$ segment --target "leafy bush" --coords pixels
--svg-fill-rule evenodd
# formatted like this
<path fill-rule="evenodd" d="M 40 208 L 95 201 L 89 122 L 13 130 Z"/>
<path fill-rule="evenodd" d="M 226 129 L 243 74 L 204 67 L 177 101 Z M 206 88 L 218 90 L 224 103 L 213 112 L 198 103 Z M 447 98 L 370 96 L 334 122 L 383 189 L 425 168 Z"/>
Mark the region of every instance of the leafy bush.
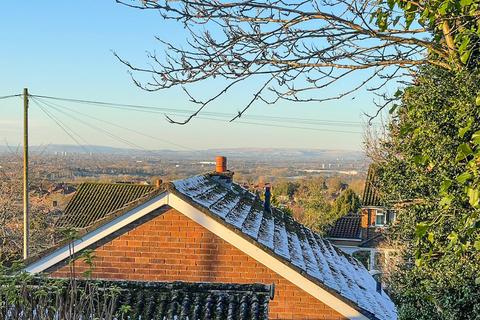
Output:
<path fill-rule="evenodd" d="M 402 100 L 394 114 L 388 138 L 380 142 L 384 157 L 378 160 L 380 168 L 379 172 L 383 198 L 397 207 L 397 223 L 392 232 L 392 238 L 406 244 L 404 263 L 391 280 L 391 286 L 402 319 L 480 319 L 480 210 L 478 198 L 479 187 L 480 143 L 480 100 L 480 75 L 475 72 L 452 72 L 429 67 L 423 69 L 417 74 L 415 84 L 401 92 Z"/>

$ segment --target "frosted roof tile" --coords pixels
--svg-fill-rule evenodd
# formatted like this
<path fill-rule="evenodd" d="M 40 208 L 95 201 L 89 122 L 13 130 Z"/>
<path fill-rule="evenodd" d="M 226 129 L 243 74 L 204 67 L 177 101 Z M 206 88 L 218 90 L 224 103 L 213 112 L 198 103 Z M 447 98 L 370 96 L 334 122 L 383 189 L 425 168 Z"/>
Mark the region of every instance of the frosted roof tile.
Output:
<path fill-rule="evenodd" d="M 274 233 L 274 252 L 287 259 L 288 260 L 290 260 L 290 257 L 288 245 L 288 237 L 283 219 L 275 217 L 274 222 L 275 220 Z"/>
<path fill-rule="evenodd" d="M 229 192 L 224 189 L 219 187 L 210 188 L 207 192 L 197 195 L 193 197 L 195 201 L 199 204 L 208 208 L 216 203 L 225 197 L 228 193 Z"/>
<path fill-rule="evenodd" d="M 241 198 L 234 208 L 233 207 L 226 216 L 225 219 L 226 222 L 235 226 L 236 228 L 241 229 L 242 226 L 247 216 L 251 210 L 252 208 L 253 202 L 253 198 L 249 197 L 244 197 L 246 198 Z"/>
<path fill-rule="evenodd" d="M 307 273 L 315 277 L 319 278 L 321 277 L 321 273 L 320 273 L 318 264 L 316 260 L 314 252 L 308 240 L 304 230 L 301 227 L 299 236 L 300 244 L 302 248 L 302 252 L 305 263 L 306 269 L 307 269 Z"/>
<path fill-rule="evenodd" d="M 291 262 L 298 267 L 299 267 L 304 270 L 306 269 L 306 266 L 304 261 L 302 248 L 300 244 L 300 242 L 296 233 L 292 232 L 289 230 L 287 230 L 288 240 L 289 250 Z"/>
<path fill-rule="evenodd" d="M 210 208 L 214 213 L 223 218 L 225 218 L 227 214 L 229 214 L 234 207 L 239 203 L 241 199 L 235 194 L 232 192 L 228 192 L 225 197 L 224 197 L 219 200 L 213 205 Z"/>
<path fill-rule="evenodd" d="M 250 211 L 247 216 L 242 226 L 242 231 L 246 234 L 255 239 L 257 239 L 258 234 L 260 227 L 263 215 L 263 210 L 258 206 L 254 206 Z"/>
<path fill-rule="evenodd" d="M 375 281 L 364 267 L 357 261 L 340 252 L 328 241 L 323 239 L 311 230 L 297 223 L 277 209 L 272 208 L 272 212 L 264 212 L 262 200 L 235 183 L 227 184 L 223 183 L 217 177 L 207 174 L 173 182 L 175 190 L 189 197 L 199 205 L 203 206 L 233 228 L 239 229 L 246 235 L 256 240 L 261 244 L 271 249 L 277 255 L 308 274 L 324 285 L 337 292 L 347 300 L 374 315 L 377 319 L 386 320 L 393 320 L 397 318 L 394 304 L 385 293 L 377 293 Z"/>
<path fill-rule="evenodd" d="M 274 220 L 272 216 L 270 215 L 264 215 L 260 228 L 259 232 L 258 241 L 264 245 L 271 249 L 273 249 L 274 245 L 273 241 L 274 235 Z"/>

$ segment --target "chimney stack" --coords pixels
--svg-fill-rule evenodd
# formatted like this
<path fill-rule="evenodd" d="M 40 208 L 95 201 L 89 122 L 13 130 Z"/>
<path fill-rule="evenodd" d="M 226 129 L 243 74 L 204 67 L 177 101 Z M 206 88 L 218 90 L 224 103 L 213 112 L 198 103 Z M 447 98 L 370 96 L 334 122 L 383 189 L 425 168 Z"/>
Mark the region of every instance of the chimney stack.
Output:
<path fill-rule="evenodd" d="M 160 189 L 163 181 L 161 180 L 163 179 L 156 179 L 155 182 L 155 187 L 158 189 Z"/>
<path fill-rule="evenodd" d="M 223 156 L 216 156 L 216 173 L 226 173 L 227 171 L 227 158 Z"/>
<path fill-rule="evenodd" d="M 266 183 L 268 184 L 265 184 L 265 197 L 264 206 L 264 210 L 268 212 L 271 212 L 271 197 L 270 184 Z"/>

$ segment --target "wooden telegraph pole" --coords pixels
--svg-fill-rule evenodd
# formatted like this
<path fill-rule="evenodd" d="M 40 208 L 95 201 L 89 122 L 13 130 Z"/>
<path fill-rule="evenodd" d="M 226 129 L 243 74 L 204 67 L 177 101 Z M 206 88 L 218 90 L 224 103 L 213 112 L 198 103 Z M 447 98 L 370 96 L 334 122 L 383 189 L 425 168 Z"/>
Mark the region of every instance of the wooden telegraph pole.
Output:
<path fill-rule="evenodd" d="M 24 164 L 23 172 L 24 176 L 23 193 L 23 212 L 24 216 L 23 223 L 23 258 L 27 259 L 29 255 L 29 197 L 28 162 L 28 102 L 29 104 L 28 95 L 28 89 L 24 88 L 23 94 L 24 102 L 24 133 L 23 148 L 24 152 L 23 156 Z"/>

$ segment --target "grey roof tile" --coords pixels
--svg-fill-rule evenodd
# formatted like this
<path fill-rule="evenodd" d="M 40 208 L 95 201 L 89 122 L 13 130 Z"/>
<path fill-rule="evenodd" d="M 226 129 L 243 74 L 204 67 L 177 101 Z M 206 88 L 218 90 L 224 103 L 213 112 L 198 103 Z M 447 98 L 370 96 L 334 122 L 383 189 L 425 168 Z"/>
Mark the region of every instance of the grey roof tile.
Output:
<path fill-rule="evenodd" d="M 257 239 L 263 216 L 263 206 L 257 203 L 259 202 L 254 202 L 242 226 L 241 230 L 246 234 L 255 239 Z"/>
<path fill-rule="evenodd" d="M 377 171 L 378 169 L 375 164 L 371 164 L 369 167 L 365 184 L 364 191 L 362 199 L 362 205 L 367 207 L 372 206 L 383 206 L 379 193 L 378 186 L 377 187 L 378 181 L 378 175 Z"/>
<path fill-rule="evenodd" d="M 240 229 L 251 210 L 254 202 L 254 197 L 244 197 L 246 198 L 241 198 L 225 217 L 226 222 L 235 226 Z"/>
<path fill-rule="evenodd" d="M 374 318 L 387 320 L 396 319 L 396 310 L 394 304 L 384 292 L 376 292 L 376 283 L 365 268 L 356 260 L 338 251 L 331 243 L 282 212 L 274 208 L 269 212 L 264 211 L 262 201 L 240 186 L 234 183 L 226 183 L 214 174 L 205 174 L 173 182 L 173 192 L 178 192 L 183 196 L 204 208 L 209 212 L 225 222 L 227 226 L 240 231 L 246 236 L 256 241 L 259 245 L 267 248 L 282 260 L 308 275 L 320 285 L 336 292 L 346 300 L 364 310 Z M 217 194 L 213 207 L 211 201 L 198 195 L 214 189 Z"/>
<path fill-rule="evenodd" d="M 329 230 L 328 229 L 327 235 L 329 238 L 352 239 L 361 239 L 361 215 L 353 213 L 349 213 L 344 216 L 339 218 Z"/>
<path fill-rule="evenodd" d="M 274 229 L 274 246 L 273 248 L 274 252 L 287 259 L 288 260 L 290 260 L 290 255 L 288 245 L 288 238 L 285 226 L 285 223 L 282 216 L 278 217 L 273 218 L 275 222 Z"/>
<path fill-rule="evenodd" d="M 65 213 L 61 217 L 57 223 L 57 227 L 68 227 L 80 229 L 85 228 L 104 218 L 110 213 L 126 207 L 130 204 L 149 195 L 158 190 L 153 186 L 149 185 L 127 184 L 91 183 L 82 183 L 79 187 L 76 193 L 69 202 L 65 209 Z"/>
<path fill-rule="evenodd" d="M 272 286 L 261 284 L 235 284 L 213 283 L 162 282 L 122 281 L 89 280 L 75 280 L 77 289 L 82 290 L 88 286 L 89 290 L 95 287 L 99 288 L 94 300 L 101 302 L 105 301 L 113 301 L 112 310 L 113 314 L 117 314 L 124 306 L 129 306 L 129 310 L 124 316 L 129 319 L 187 319 L 204 320 L 219 319 L 242 320 L 268 320 L 268 307 L 272 293 Z M 66 278 L 64 282 L 57 280 L 55 286 L 44 286 L 47 299 L 54 300 L 70 291 L 71 283 Z M 38 284 L 45 280 L 33 279 L 31 285 L 25 284 L 26 290 L 31 287 L 34 291 Z M 56 309 L 48 309 L 47 318 L 55 319 L 62 315 L 55 315 Z M 7 320 L 17 319 L 13 313 Z M 90 305 L 85 305 L 85 311 L 89 310 Z M 43 294 L 37 299 L 46 299 Z"/>
<path fill-rule="evenodd" d="M 258 241 L 262 244 L 270 248 L 274 247 L 273 246 L 274 230 L 275 223 L 274 225 L 274 220 L 273 216 L 269 213 L 265 213 L 263 217 L 262 222 L 260 227 Z"/>

